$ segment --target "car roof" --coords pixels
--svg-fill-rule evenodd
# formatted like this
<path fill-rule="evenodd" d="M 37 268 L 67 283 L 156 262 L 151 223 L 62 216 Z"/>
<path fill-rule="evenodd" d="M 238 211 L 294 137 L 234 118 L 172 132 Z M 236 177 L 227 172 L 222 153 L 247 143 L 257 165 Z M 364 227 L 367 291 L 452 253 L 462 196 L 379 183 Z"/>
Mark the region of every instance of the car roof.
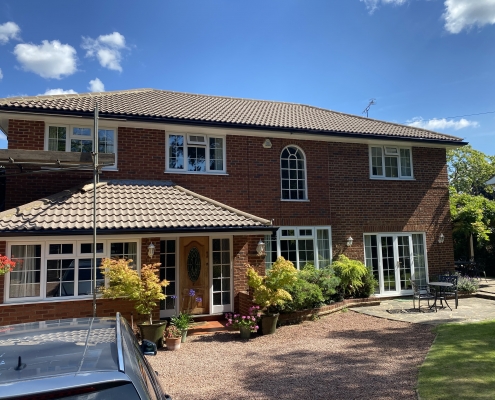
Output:
<path fill-rule="evenodd" d="M 75 318 L 69 319 L 27 323 L 0 327 L 0 385 L 8 383 L 47 377 L 55 377 L 65 375 L 87 374 L 91 372 L 101 371 L 114 372 L 123 371 L 123 365 L 121 355 L 120 335 L 117 334 L 119 323 L 115 318 Z"/>

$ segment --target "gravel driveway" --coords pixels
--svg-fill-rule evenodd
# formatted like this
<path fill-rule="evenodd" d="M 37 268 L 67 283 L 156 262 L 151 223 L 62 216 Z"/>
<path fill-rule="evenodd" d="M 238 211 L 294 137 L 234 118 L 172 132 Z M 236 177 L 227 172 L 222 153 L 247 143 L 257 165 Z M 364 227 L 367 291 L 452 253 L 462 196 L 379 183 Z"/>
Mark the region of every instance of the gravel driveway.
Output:
<path fill-rule="evenodd" d="M 225 332 L 209 335 L 190 337 L 179 351 L 159 351 L 156 357 L 147 357 L 155 370 L 159 372 L 162 385 L 174 400 L 189 399 L 382 399 L 398 400 L 416 399 L 414 388 L 417 380 L 417 369 L 422 363 L 434 339 L 431 327 L 420 324 L 412 324 L 373 317 L 349 311 L 329 315 L 316 321 L 279 328 L 274 335 L 253 337 L 249 341 L 241 340 L 238 332 Z"/>

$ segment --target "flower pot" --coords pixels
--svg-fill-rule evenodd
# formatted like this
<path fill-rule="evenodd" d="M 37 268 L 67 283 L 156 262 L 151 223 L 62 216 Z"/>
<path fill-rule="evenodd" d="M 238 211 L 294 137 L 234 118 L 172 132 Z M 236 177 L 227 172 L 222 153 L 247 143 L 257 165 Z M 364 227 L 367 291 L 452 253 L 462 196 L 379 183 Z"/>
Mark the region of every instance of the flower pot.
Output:
<path fill-rule="evenodd" d="M 261 318 L 262 318 L 261 323 L 262 333 L 263 335 L 274 334 L 276 330 L 277 320 L 278 322 L 279 313 L 274 313 L 276 314 L 263 314 Z"/>
<path fill-rule="evenodd" d="M 180 349 L 181 341 L 181 337 L 177 337 L 179 338 L 166 338 L 165 341 L 167 349 L 171 351 L 178 350 Z"/>
<path fill-rule="evenodd" d="M 186 339 L 188 331 L 187 329 L 181 331 L 181 343 L 185 343 L 186 341 Z"/>
<path fill-rule="evenodd" d="M 160 323 L 146 324 L 148 323 L 138 324 L 141 335 L 141 339 L 145 339 L 149 340 L 153 342 L 157 345 L 157 348 L 163 348 L 163 337 L 164 331 L 166 327 L 167 322 L 158 322 Z"/>
<path fill-rule="evenodd" d="M 250 339 L 251 333 L 251 328 L 249 327 L 244 326 L 240 326 L 240 333 L 241 339 Z"/>

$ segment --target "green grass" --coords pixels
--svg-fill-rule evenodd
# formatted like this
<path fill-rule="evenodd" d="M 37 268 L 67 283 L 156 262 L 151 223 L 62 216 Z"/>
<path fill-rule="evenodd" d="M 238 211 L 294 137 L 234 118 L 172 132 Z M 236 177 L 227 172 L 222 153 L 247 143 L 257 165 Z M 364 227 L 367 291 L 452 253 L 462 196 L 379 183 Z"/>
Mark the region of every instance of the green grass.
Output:
<path fill-rule="evenodd" d="M 485 322 L 466 324 L 449 324 L 441 325 L 436 328 L 437 336 L 419 372 L 418 390 L 421 400 L 460 399 L 495 399 L 495 321 L 485 321 Z"/>

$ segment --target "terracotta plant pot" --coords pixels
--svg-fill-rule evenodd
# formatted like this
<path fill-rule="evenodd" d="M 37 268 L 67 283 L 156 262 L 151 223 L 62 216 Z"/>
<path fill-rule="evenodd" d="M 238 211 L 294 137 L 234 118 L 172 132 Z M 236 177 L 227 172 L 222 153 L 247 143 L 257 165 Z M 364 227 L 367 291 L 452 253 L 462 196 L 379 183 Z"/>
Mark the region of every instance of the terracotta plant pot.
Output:
<path fill-rule="evenodd" d="M 165 341 L 167 349 L 168 350 L 174 351 L 175 350 L 179 350 L 181 345 L 181 337 L 177 337 L 179 338 L 166 338 Z"/>
<path fill-rule="evenodd" d="M 141 324 L 137 324 L 140 330 L 141 335 L 141 339 L 145 339 L 149 340 L 153 342 L 157 345 L 157 348 L 163 348 L 163 337 L 164 331 L 166 327 L 167 322 L 160 322 L 159 323 L 147 324 L 145 323 Z"/>
<path fill-rule="evenodd" d="M 261 318 L 262 318 L 261 322 L 262 332 L 263 335 L 274 334 L 276 330 L 277 320 L 278 322 L 279 313 L 274 313 L 276 314 L 263 314 Z"/>

